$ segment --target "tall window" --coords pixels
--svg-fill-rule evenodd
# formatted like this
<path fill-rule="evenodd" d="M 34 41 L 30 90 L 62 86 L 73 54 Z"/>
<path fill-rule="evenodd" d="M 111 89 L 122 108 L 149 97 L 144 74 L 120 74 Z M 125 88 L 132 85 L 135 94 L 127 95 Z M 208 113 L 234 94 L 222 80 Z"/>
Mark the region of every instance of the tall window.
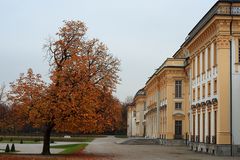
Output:
<path fill-rule="evenodd" d="M 239 38 L 238 45 L 238 63 L 240 63 L 240 40 Z"/>
<path fill-rule="evenodd" d="M 136 117 L 136 111 L 133 112 L 133 117 Z"/>
<path fill-rule="evenodd" d="M 215 140 L 217 137 L 216 138 L 217 134 L 217 111 L 214 111 L 215 117 L 214 121 L 215 125 L 214 123 L 215 129 L 215 134 L 214 132 L 215 136 Z"/>
<path fill-rule="evenodd" d="M 215 41 L 214 46 L 214 66 L 217 66 L 217 45 Z"/>
<path fill-rule="evenodd" d="M 197 76 L 201 75 L 200 74 L 200 55 L 198 55 L 197 58 Z"/>
<path fill-rule="evenodd" d="M 217 79 L 214 79 L 214 94 L 217 94 Z"/>
<path fill-rule="evenodd" d="M 198 87 L 197 91 L 198 97 L 198 101 L 200 98 L 200 87 Z"/>
<path fill-rule="evenodd" d="M 193 115 L 193 135 L 195 138 L 195 115 Z"/>
<path fill-rule="evenodd" d="M 208 50 L 208 70 L 212 69 L 211 68 L 211 49 L 209 45 Z"/>
<path fill-rule="evenodd" d="M 144 100 L 144 110 L 145 112 L 147 108 L 146 103 Z"/>
<path fill-rule="evenodd" d="M 210 139 L 211 136 L 211 112 L 208 112 L 208 135 Z"/>
<path fill-rule="evenodd" d="M 195 93 L 195 89 L 193 89 L 193 96 L 192 94 L 193 98 L 192 96 L 193 100 L 194 102 L 195 100 L 195 95 L 196 97 Z"/>
<path fill-rule="evenodd" d="M 182 81 L 180 80 L 176 80 L 175 83 L 175 98 L 182 98 Z"/>
<path fill-rule="evenodd" d="M 210 98 L 211 92 L 211 82 L 209 80 L 208 85 L 208 95 Z"/>
<path fill-rule="evenodd" d="M 203 84 L 202 87 L 202 97 L 205 98 L 205 84 Z"/>
<path fill-rule="evenodd" d="M 181 102 L 177 102 L 176 104 L 175 102 L 175 109 L 177 110 L 181 110 L 182 108 L 182 103 Z"/>
<path fill-rule="evenodd" d="M 205 142 L 205 113 L 203 113 L 203 120 L 202 118 L 203 122 L 203 127 L 202 131 L 203 137 L 203 142 Z"/>
<path fill-rule="evenodd" d="M 195 58 L 193 58 L 192 66 L 193 64 L 192 71 L 192 79 L 196 78 L 195 77 Z"/>
<path fill-rule="evenodd" d="M 200 114 L 198 114 L 198 135 L 200 139 Z"/>
<path fill-rule="evenodd" d="M 202 54 L 202 72 L 204 75 L 205 71 L 205 51 L 203 51 Z"/>

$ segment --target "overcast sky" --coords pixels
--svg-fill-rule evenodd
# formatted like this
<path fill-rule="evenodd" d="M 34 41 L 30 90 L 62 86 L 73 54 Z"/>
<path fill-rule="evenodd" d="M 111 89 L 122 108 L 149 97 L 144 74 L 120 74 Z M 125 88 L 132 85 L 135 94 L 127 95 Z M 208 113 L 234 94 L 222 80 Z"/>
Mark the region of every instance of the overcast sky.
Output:
<path fill-rule="evenodd" d="M 4 83 L 7 85 L 18 78 L 20 73 L 26 72 L 28 68 L 33 68 L 35 73 L 41 73 L 46 81 L 48 78 L 48 62 L 44 58 L 45 54 L 42 48 L 47 39 L 52 36 L 57 32 L 59 27 L 63 25 L 63 20 L 80 20 L 85 22 L 88 28 L 88 36 L 91 38 L 95 37 L 106 43 L 112 53 L 121 60 L 121 69 L 120 76 L 122 80 L 117 89 L 116 95 L 120 100 L 124 101 L 127 96 L 134 96 L 138 89 L 144 87 L 145 83 L 154 72 L 164 61 L 168 57 L 170 57 L 177 51 L 189 32 L 212 6 L 217 0 L 156 0 L 37 0 L 0 0 L 0 71 L 0 84 Z"/>

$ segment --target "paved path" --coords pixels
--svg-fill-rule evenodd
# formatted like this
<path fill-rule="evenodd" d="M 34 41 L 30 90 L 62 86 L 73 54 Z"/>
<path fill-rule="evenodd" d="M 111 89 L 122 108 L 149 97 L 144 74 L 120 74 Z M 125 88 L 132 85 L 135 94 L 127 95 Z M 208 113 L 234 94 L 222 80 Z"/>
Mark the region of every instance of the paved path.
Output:
<path fill-rule="evenodd" d="M 84 153 L 88 154 L 92 154 L 104 156 L 108 157 L 108 159 L 119 160 L 240 160 L 240 157 L 219 157 L 213 156 L 206 154 L 200 153 L 196 153 L 192 151 L 189 151 L 188 148 L 184 147 L 178 147 L 155 145 L 127 145 L 117 144 L 117 143 L 127 139 L 121 139 L 110 136 L 109 137 L 103 138 L 98 138 L 93 141 L 85 148 Z"/>

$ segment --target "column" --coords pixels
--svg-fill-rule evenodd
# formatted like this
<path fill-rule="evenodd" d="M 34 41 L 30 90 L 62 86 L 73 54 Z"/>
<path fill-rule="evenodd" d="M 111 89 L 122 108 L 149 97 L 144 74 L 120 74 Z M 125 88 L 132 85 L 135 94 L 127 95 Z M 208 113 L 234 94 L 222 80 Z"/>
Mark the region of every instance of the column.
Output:
<path fill-rule="evenodd" d="M 230 100 L 230 96 L 229 98 L 230 93 L 230 89 L 229 85 L 230 79 L 230 41 L 230 37 L 228 36 L 218 36 L 217 43 L 217 52 L 218 56 L 217 60 L 218 68 L 218 75 L 217 79 L 219 88 L 218 89 L 218 102 L 219 106 L 217 119 L 219 126 L 218 124 L 217 133 L 217 143 L 220 144 L 230 144 L 230 106 L 229 108 Z"/>

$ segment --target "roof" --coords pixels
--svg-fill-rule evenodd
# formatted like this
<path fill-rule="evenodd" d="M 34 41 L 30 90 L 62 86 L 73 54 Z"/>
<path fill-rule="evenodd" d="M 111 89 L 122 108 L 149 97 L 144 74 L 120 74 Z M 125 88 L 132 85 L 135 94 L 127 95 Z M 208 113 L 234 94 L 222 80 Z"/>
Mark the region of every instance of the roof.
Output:
<path fill-rule="evenodd" d="M 134 99 L 138 96 L 145 96 L 146 94 L 144 88 L 143 88 L 139 90 L 137 90 L 139 91 L 135 94 Z"/>
<path fill-rule="evenodd" d="M 181 46 L 180 49 L 187 45 L 199 32 L 215 15 L 225 16 L 228 15 L 240 15 L 240 7 L 234 8 L 233 7 L 230 9 L 230 7 L 227 9 L 229 10 L 227 13 L 220 5 L 220 4 L 227 3 L 240 3 L 240 0 L 218 0 L 213 6 L 203 17 L 194 27 L 189 33 L 186 38 L 184 42 Z M 175 57 L 177 55 L 179 50 L 172 56 Z M 231 10 L 231 14 L 230 11 L 230 10 Z M 224 9 L 226 9 L 225 7 Z"/>
<path fill-rule="evenodd" d="M 185 67 L 186 64 L 184 63 L 185 61 L 185 59 L 179 58 L 167 58 L 161 66 L 157 69 L 156 70 L 152 76 L 150 77 L 146 83 L 147 85 L 149 81 L 150 82 L 153 77 L 159 73 L 162 69 L 167 68 L 180 68 Z M 176 63 L 177 62 L 179 63 Z"/>

